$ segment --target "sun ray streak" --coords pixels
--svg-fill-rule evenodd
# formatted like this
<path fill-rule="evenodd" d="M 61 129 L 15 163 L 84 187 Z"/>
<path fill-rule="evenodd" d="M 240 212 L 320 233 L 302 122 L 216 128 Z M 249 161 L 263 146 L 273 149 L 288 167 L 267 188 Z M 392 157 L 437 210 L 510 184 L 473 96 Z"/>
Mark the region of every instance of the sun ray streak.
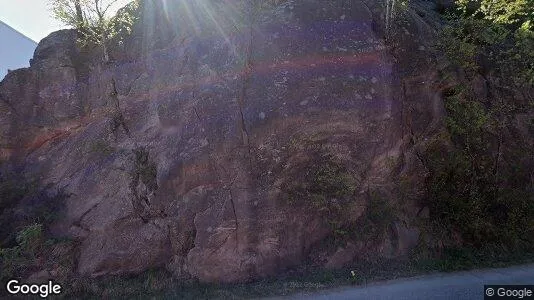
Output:
<path fill-rule="evenodd" d="M 189 21 L 193 23 L 191 24 L 195 32 L 195 34 L 200 34 L 201 30 L 200 23 L 199 25 L 198 19 L 193 10 L 190 6 L 188 2 L 188 0 L 181 0 L 181 3 L 184 8 Z"/>
<path fill-rule="evenodd" d="M 169 0 L 163 0 L 162 2 L 163 6 L 163 10 L 166 18 L 168 22 L 170 20 L 169 9 L 168 3 L 167 1 Z"/>
<path fill-rule="evenodd" d="M 213 13 L 211 8 L 206 5 L 203 0 L 199 0 L 198 2 L 204 11 L 208 16 L 221 36 L 225 41 L 231 49 L 232 53 L 236 56 L 237 56 L 237 52 L 235 46 L 230 39 L 228 35 L 224 30 Z"/>

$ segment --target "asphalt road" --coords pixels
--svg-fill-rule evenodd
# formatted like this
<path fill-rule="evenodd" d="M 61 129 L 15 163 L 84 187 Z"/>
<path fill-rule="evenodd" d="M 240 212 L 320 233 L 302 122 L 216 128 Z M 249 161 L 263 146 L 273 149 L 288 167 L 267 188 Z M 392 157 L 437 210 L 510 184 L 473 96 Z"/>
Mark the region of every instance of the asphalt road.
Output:
<path fill-rule="evenodd" d="M 359 287 L 348 287 L 325 291 L 313 294 L 306 294 L 302 293 L 291 296 L 277 299 L 397 299 L 408 299 L 412 300 L 425 299 L 484 299 L 484 285 L 492 284 L 499 285 L 506 285 L 510 284 L 519 285 L 534 285 L 534 264 L 500 269 L 490 269 L 470 271 L 455 273 L 431 275 L 374 283 Z"/>

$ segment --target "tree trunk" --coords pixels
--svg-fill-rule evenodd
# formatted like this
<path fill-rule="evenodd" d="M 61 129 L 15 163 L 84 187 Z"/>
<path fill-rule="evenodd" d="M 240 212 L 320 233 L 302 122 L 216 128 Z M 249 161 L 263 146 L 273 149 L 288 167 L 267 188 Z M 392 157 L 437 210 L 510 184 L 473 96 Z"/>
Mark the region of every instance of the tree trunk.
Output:
<path fill-rule="evenodd" d="M 103 61 L 104 63 L 108 63 L 109 61 L 109 56 L 107 46 L 107 41 L 104 30 L 103 30 L 101 38 L 102 47 L 103 51 Z"/>
<path fill-rule="evenodd" d="M 74 0 L 75 11 L 76 15 L 76 27 L 78 31 L 79 34 L 83 36 L 87 34 L 86 27 L 86 22 L 85 17 L 83 13 L 82 7 L 80 3 L 80 0 Z"/>
<path fill-rule="evenodd" d="M 95 0 L 95 8 L 99 21 L 99 25 L 101 28 L 101 40 L 100 40 L 103 51 L 103 62 L 108 64 L 109 60 L 109 56 L 107 46 L 107 36 L 106 38 L 107 30 L 104 15 L 105 11 L 102 11 L 100 6 L 100 2 L 99 0 Z"/>
<path fill-rule="evenodd" d="M 78 25 L 78 28 L 82 28 L 80 27 L 83 26 L 84 22 L 84 18 L 80 2 L 80 0 L 75 0 L 74 2 L 76 13 L 76 21 Z"/>

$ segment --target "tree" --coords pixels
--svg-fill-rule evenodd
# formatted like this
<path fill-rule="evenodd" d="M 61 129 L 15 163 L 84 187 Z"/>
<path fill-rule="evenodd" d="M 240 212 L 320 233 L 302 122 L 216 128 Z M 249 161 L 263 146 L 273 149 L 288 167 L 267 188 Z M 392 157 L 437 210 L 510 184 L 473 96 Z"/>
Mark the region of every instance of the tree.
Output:
<path fill-rule="evenodd" d="M 466 63 L 471 64 L 483 63 L 473 67 L 479 71 L 491 72 L 493 76 L 509 82 L 516 88 L 534 85 L 534 0 L 456 0 L 458 9 L 450 14 L 449 23 L 445 31 L 449 45 L 446 50 Z"/>
<path fill-rule="evenodd" d="M 532 179 L 534 162 L 530 147 L 531 139 L 528 133 L 522 134 L 521 127 L 529 128 L 529 120 L 521 121 L 521 115 L 531 115 L 534 107 L 534 9 L 534 0 L 456 0 L 456 9 L 449 11 L 447 25 L 443 31 L 439 49 L 444 50 L 453 66 L 450 71 L 445 71 L 444 77 L 456 74 L 460 68 L 465 79 L 454 81 L 445 94 L 445 101 L 447 134 L 439 137 L 429 148 L 426 161 L 432 175 L 429 179 L 430 211 L 436 224 L 462 236 L 464 242 L 479 246 L 496 245 L 513 250 L 518 247 L 534 249 L 534 223 L 530 217 L 534 212 L 534 197 Z M 475 90 L 477 80 L 483 88 L 484 94 Z"/>
<path fill-rule="evenodd" d="M 49 0 L 51 5 L 51 10 L 55 18 L 67 25 L 71 26 L 77 29 L 79 34 L 79 42 L 84 46 L 92 44 L 102 47 L 103 55 L 103 62 L 109 62 L 108 43 L 118 33 L 118 27 L 130 26 L 127 30 L 128 34 L 131 30 L 132 18 L 129 14 L 138 7 L 138 1 L 126 0 Z M 113 15 L 117 6 L 128 3 L 135 9 L 124 10 L 124 13 L 116 16 Z"/>
<path fill-rule="evenodd" d="M 491 21 L 495 23 L 516 25 L 516 28 L 525 22 L 534 19 L 534 14 L 533 10 L 534 4 L 534 0 L 476 0 L 478 1 L 470 0 L 458 0 L 457 3 L 459 8 L 463 11 L 465 15 L 473 15 L 479 18 L 483 18 Z"/>

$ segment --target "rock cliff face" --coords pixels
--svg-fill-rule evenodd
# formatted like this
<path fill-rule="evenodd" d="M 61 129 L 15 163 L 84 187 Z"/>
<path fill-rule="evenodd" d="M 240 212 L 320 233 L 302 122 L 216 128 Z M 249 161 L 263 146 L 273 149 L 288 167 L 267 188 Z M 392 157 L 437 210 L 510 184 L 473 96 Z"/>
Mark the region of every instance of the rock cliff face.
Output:
<path fill-rule="evenodd" d="M 408 7 L 394 15 L 403 21 L 385 28 L 385 4 L 366 0 L 342 1 L 274 1 L 265 5 L 234 1 L 222 3 L 190 0 L 164 6 L 162 1 L 146 1 L 143 5 L 142 19 L 123 48 L 112 51 L 113 62 L 105 64 L 76 48 L 76 31 L 57 31 L 40 42 L 30 68 L 11 72 L 0 85 L 1 137 L 2 158 L 24 166 L 26 173 L 65 188 L 70 194 L 63 217 L 55 226 L 55 234 L 72 237 L 80 242 L 77 272 L 92 276 L 138 272 L 162 265 L 180 276 L 192 276 L 204 281 L 228 282 L 243 281 L 279 272 L 289 267 L 307 264 L 338 268 L 358 258 L 403 256 L 418 243 L 421 232 L 414 224 L 426 214 L 419 201 L 424 194 L 425 169 L 417 157 L 419 143 L 441 129 L 442 101 L 436 81 L 437 67 L 423 42 L 433 36 L 432 7 L 417 6 L 424 14 Z"/>

